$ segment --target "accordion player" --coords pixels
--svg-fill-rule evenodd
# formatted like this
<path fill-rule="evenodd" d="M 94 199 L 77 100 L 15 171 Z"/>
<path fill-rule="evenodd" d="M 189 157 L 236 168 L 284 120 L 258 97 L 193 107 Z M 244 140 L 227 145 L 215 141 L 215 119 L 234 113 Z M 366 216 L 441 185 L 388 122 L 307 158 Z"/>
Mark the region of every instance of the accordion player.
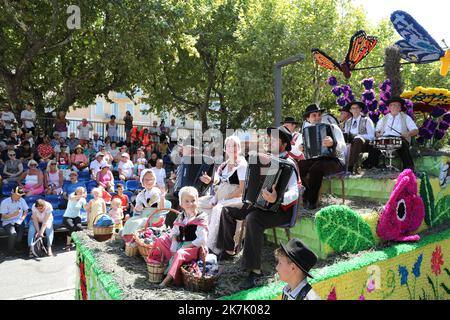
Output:
<path fill-rule="evenodd" d="M 331 137 L 335 142 L 336 140 L 334 137 L 333 131 L 331 125 L 323 123 L 320 123 L 303 128 L 303 137 L 304 153 L 305 159 L 313 159 L 323 157 L 334 157 L 336 152 L 336 143 L 331 147 L 327 147 L 323 146 L 323 141 L 327 136 Z"/>
<path fill-rule="evenodd" d="M 267 211 L 277 212 L 280 207 L 292 173 L 297 171 L 296 167 L 290 162 L 284 159 L 272 156 L 270 156 L 270 162 L 266 164 L 261 163 L 259 156 L 252 156 L 247 167 L 246 178 L 243 196 L 242 197 L 243 202 L 251 205 L 254 207 Z M 274 187 L 278 196 L 274 203 L 270 203 L 263 198 L 262 193 L 263 190 L 273 190 L 272 187 Z"/>
<path fill-rule="evenodd" d="M 182 161 L 177 168 L 176 179 L 174 185 L 173 193 L 175 197 L 178 197 L 178 194 L 181 188 L 185 186 L 191 186 L 195 187 L 198 191 L 200 196 L 205 195 L 211 183 L 207 184 L 203 183 L 200 179 L 204 172 L 210 176 L 213 176 L 214 164 L 214 160 L 212 157 L 199 155 L 200 156 L 183 156 Z"/>

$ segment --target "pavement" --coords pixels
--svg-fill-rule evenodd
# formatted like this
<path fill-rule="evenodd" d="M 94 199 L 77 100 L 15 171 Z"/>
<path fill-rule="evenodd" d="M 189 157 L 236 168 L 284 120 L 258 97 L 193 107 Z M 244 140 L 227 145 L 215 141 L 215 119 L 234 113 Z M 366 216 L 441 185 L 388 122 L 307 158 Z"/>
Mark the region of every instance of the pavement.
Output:
<path fill-rule="evenodd" d="M 65 235 L 56 233 L 53 245 L 53 250 L 54 256 L 41 258 L 28 258 L 28 250 L 24 249 L 23 254 L 4 260 L 0 258 L 0 300 L 75 300 L 76 266 L 75 262 L 76 256 L 75 251 L 65 252 L 61 249 L 65 246 Z M 7 239 L 0 239 L 0 253 L 5 253 Z"/>

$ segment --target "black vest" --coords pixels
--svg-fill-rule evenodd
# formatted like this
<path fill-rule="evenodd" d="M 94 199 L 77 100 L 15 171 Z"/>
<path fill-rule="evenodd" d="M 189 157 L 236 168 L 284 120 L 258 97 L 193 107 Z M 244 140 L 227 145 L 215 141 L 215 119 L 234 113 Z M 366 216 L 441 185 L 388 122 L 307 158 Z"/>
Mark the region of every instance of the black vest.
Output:
<path fill-rule="evenodd" d="M 310 284 L 308 283 L 306 283 L 306 284 L 301 290 L 298 295 L 297 294 L 296 300 L 304 300 L 307 295 L 312 288 Z M 283 291 L 282 300 L 288 300 L 288 299 L 287 295 L 283 294 L 285 293 Z"/>
<path fill-rule="evenodd" d="M 192 241 L 196 239 L 197 238 L 196 233 L 195 235 L 197 229 L 197 225 L 192 224 L 184 227 L 183 226 L 179 226 L 179 229 L 180 233 L 177 237 L 177 241 L 179 242 Z"/>

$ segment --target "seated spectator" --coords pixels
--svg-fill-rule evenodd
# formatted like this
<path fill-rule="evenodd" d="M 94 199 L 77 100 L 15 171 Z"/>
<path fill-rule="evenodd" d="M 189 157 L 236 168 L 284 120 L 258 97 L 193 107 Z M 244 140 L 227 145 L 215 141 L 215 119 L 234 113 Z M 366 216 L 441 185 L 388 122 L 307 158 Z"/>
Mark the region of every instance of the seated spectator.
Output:
<path fill-rule="evenodd" d="M 22 146 L 24 142 L 27 141 L 30 143 L 30 147 L 33 148 L 35 147 L 35 144 L 33 135 L 30 133 L 25 133 L 25 137 L 22 141 Z"/>
<path fill-rule="evenodd" d="M 163 161 L 162 159 L 158 159 L 154 168 L 151 168 L 151 169 L 154 173 L 156 177 L 156 185 L 164 192 L 166 188 L 165 187 L 166 172 L 164 168 L 163 167 Z"/>
<path fill-rule="evenodd" d="M 138 176 L 140 176 L 141 172 L 146 168 L 147 164 L 147 159 L 145 158 L 145 154 L 143 150 L 141 149 L 139 149 L 137 153 L 136 161 L 137 165 L 138 172 Z"/>
<path fill-rule="evenodd" d="M 54 133 L 53 131 L 53 137 L 50 141 L 50 144 L 53 146 L 51 147 L 55 148 L 57 144 L 58 146 L 61 136 L 60 138 L 60 133 L 55 131 Z"/>
<path fill-rule="evenodd" d="M 17 159 L 17 154 L 14 143 L 10 141 L 8 141 L 6 147 L 6 149 L 2 151 L 1 156 L 0 163 L 4 165 L 10 158 L 9 157 L 9 153 L 12 152 L 16 153 L 16 157 Z"/>
<path fill-rule="evenodd" d="M 123 153 L 122 156 L 122 160 L 119 162 L 118 167 L 119 175 L 119 179 L 123 181 L 130 180 L 134 180 L 138 178 L 134 173 L 134 165 L 132 161 L 131 162 L 130 157 L 128 153 Z"/>
<path fill-rule="evenodd" d="M 85 209 L 87 204 L 86 199 L 87 195 L 86 191 L 84 187 L 77 187 L 74 192 L 69 194 L 67 207 L 63 216 L 63 224 L 68 230 L 66 245 L 64 248 L 64 251 L 70 251 L 71 247 L 71 236 L 73 232 L 82 231 L 81 211 L 81 207 Z"/>
<path fill-rule="evenodd" d="M 69 169 L 71 166 L 70 155 L 67 151 L 68 147 L 66 144 L 64 144 L 60 146 L 60 152 L 56 154 L 56 160 L 61 169 Z"/>
<path fill-rule="evenodd" d="M 89 165 L 89 161 L 87 157 L 83 152 L 84 151 L 82 146 L 81 145 L 77 145 L 74 150 L 74 152 L 70 157 L 70 162 L 72 165 L 72 170 L 77 171 L 75 172 L 83 171 L 87 171 L 89 170 L 88 165 Z"/>
<path fill-rule="evenodd" d="M 148 162 L 150 168 L 156 167 L 156 164 L 158 160 L 158 154 L 156 152 L 152 152 L 151 157 Z"/>
<path fill-rule="evenodd" d="M 93 127 L 91 123 L 86 120 L 88 119 L 84 118 L 83 118 L 81 122 L 77 127 L 78 131 L 79 129 L 79 133 L 78 137 L 80 140 L 80 144 L 84 145 L 88 142 L 90 138 L 89 137 L 90 131 L 93 131 Z"/>
<path fill-rule="evenodd" d="M 6 183 L 13 181 L 18 182 L 19 179 L 23 172 L 23 165 L 21 161 L 17 159 L 16 158 L 16 152 L 12 151 L 8 152 L 9 159 L 5 164 L 3 171 L 3 176 L 4 180 L 2 180 Z"/>
<path fill-rule="evenodd" d="M 79 139 L 76 138 L 74 132 L 70 133 L 68 140 L 67 138 L 66 140 L 66 144 L 67 144 L 69 148 L 69 152 L 71 153 L 75 151 L 75 149 L 80 143 Z"/>
<path fill-rule="evenodd" d="M 25 200 L 22 197 L 26 194 L 21 187 L 17 187 L 12 190 L 11 197 L 5 199 L 1 202 L 0 207 L 0 212 L 3 229 L 5 230 L 8 236 L 8 246 L 7 250 L 6 255 L 9 256 L 13 255 L 15 248 L 17 252 L 21 243 L 24 231 L 24 224 L 23 222 L 26 217 L 29 208 Z"/>
<path fill-rule="evenodd" d="M 131 203 L 131 202 L 127 195 L 123 193 L 124 189 L 124 185 L 122 183 L 118 183 L 116 188 L 117 190 L 117 194 L 113 195 L 111 201 L 115 199 L 120 199 L 122 204 L 122 209 L 124 213 L 125 216 L 124 221 L 128 220 L 130 217 L 130 212 L 132 212 L 132 208 L 130 211 Z"/>
<path fill-rule="evenodd" d="M 54 158 L 55 152 L 52 145 L 50 143 L 50 138 L 47 136 L 45 136 L 42 144 L 38 145 L 37 150 L 38 155 L 40 162 L 47 162 L 50 160 Z"/>
<path fill-rule="evenodd" d="M 169 147 L 168 141 L 165 139 L 159 144 L 158 149 L 159 153 L 162 155 L 164 155 L 168 153 Z"/>
<path fill-rule="evenodd" d="M 96 180 L 97 176 L 97 174 L 101 169 L 101 167 L 107 163 L 104 159 L 104 154 L 100 152 L 99 151 L 96 155 L 96 159 L 90 163 L 89 169 L 90 167 L 91 176 L 93 180 Z"/>
<path fill-rule="evenodd" d="M 17 156 L 22 162 L 26 163 L 30 160 L 34 159 L 35 153 L 34 155 L 34 150 L 31 146 L 31 144 L 29 141 L 25 140 L 26 141 L 23 141 L 22 145 L 18 150 L 18 156 Z"/>
<path fill-rule="evenodd" d="M 18 136 L 16 131 L 14 130 L 12 130 L 8 139 L 8 141 L 10 141 L 14 143 L 15 147 L 16 147 L 20 146 L 21 142 L 21 140 Z"/>
<path fill-rule="evenodd" d="M 48 202 L 42 199 L 38 199 L 32 207 L 32 214 L 31 219 L 29 224 L 28 237 L 28 245 L 30 249 L 29 253 L 29 257 L 32 258 L 33 256 L 31 249 L 32 242 L 40 237 L 44 237 L 45 232 L 47 239 L 47 252 L 48 256 L 52 256 L 52 244 L 54 235 L 53 224 L 53 209 L 52 205 Z"/>
<path fill-rule="evenodd" d="M 129 151 L 127 151 L 128 149 L 126 145 L 122 145 L 119 149 L 119 152 L 114 159 L 115 162 L 118 163 L 122 160 L 122 155 L 123 153 L 127 153 Z"/>
<path fill-rule="evenodd" d="M 95 150 L 91 141 L 90 140 L 87 144 L 87 146 L 84 150 L 84 153 L 87 157 L 90 163 L 94 159 L 97 152 Z"/>
<path fill-rule="evenodd" d="M 62 194 L 62 189 L 64 181 L 64 178 L 62 170 L 60 170 L 56 161 L 54 160 L 53 160 L 48 163 L 46 171 L 44 177 L 44 181 L 45 193 L 48 195 L 57 195 Z"/>
<path fill-rule="evenodd" d="M 76 171 L 72 171 L 71 173 L 70 171 L 69 178 L 70 180 L 64 183 L 63 186 L 63 194 L 65 199 L 68 199 L 68 195 L 69 195 L 74 192 L 77 188 L 86 186 L 85 185 L 85 183 L 83 182 L 78 181 L 78 174 Z"/>
<path fill-rule="evenodd" d="M 26 196 L 36 195 L 40 195 L 44 193 L 44 179 L 42 171 L 38 167 L 38 163 L 34 160 L 30 160 L 28 163 L 28 167 L 29 169 L 22 173 L 20 177 L 18 182 L 19 186 L 23 187 L 23 189 L 26 193 Z M 25 180 L 25 185 L 22 184 L 22 180 Z"/>
<path fill-rule="evenodd" d="M 103 145 L 104 149 L 102 150 L 109 151 L 111 148 L 111 138 L 108 136 L 107 136 L 104 141 L 104 147 Z M 101 148 L 100 151 L 102 151 Z"/>
<path fill-rule="evenodd" d="M 100 186 L 104 188 L 107 192 L 114 192 L 114 177 L 110 169 L 110 165 L 108 164 L 103 164 L 100 169 L 101 169 L 97 174 L 96 179 L 98 186 Z"/>
<path fill-rule="evenodd" d="M 117 162 L 116 160 L 118 154 L 119 156 L 120 151 L 117 147 L 117 143 L 113 141 L 112 143 L 111 141 L 111 145 L 110 150 L 108 150 L 111 155 L 113 159 L 113 162 Z"/>
<path fill-rule="evenodd" d="M 113 158 L 109 152 L 107 151 L 105 146 L 101 146 L 99 147 L 100 151 L 98 151 L 104 154 L 104 159 L 108 164 L 112 165 L 113 159 Z"/>
<path fill-rule="evenodd" d="M 35 147 L 38 148 L 36 147 L 44 142 L 44 139 L 46 135 L 43 129 L 41 128 L 38 129 L 37 137 L 35 141 Z"/>
<path fill-rule="evenodd" d="M 57 141 L 55 145 L 54 146 L 55 154 L 57 154 L 61 152 L 61 147 L 62 145 L 66 145 L 66 139 L 60 137 Z"/>
<path fill-rule="evenodd" d="M 93 146 L 96 152 L 99 152 L 100 150 L 100 146 L 104 146 L 104 142 L 100 139 L 99 140 L 99 135 L 98 133 L 94 133 L 93 136 L 93 141 L 92 139 Z"/>

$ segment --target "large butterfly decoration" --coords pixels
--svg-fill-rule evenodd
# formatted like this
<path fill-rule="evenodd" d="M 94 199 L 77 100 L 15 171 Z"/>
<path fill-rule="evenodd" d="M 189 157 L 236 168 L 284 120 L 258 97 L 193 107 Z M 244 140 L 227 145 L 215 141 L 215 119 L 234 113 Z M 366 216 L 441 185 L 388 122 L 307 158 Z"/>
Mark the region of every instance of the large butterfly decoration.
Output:
<path fill-rule="evenodd" d="M 429 34 L 412 16 L 405 12 L 399 10 L 391 13 L 391 22 L 393 23 L 394 27 L 403 39 L 395 43 L 400 49 L 400 54 L 403 59 L 413 63 L 424 64 L 441 60 L 441 68 L 440 73 L 443 77 L 447 74 L 450 63 L 450 50 L 444 51 L 434 39 Z"/>
<path fill-rule="evenodd" d="M 375 46 L 377 44 L 378 38 L 373 36 L 367 36 L 364 30 L 360 30 L 353 35 L 350 41 L 350 44 L 348 52 L 344 62 L 343 63 L 339 63 L 335 60 L 319 49 L 315 48 L 311 50 L 314 56 L 314 58 L 317 64 L 325 68 L 332 70 L 338 70 L 342 72 L 347 79 L 351 77 L 351 71 L 356 70 L 355 67 L 362 59 L 366 57 Z"/>

